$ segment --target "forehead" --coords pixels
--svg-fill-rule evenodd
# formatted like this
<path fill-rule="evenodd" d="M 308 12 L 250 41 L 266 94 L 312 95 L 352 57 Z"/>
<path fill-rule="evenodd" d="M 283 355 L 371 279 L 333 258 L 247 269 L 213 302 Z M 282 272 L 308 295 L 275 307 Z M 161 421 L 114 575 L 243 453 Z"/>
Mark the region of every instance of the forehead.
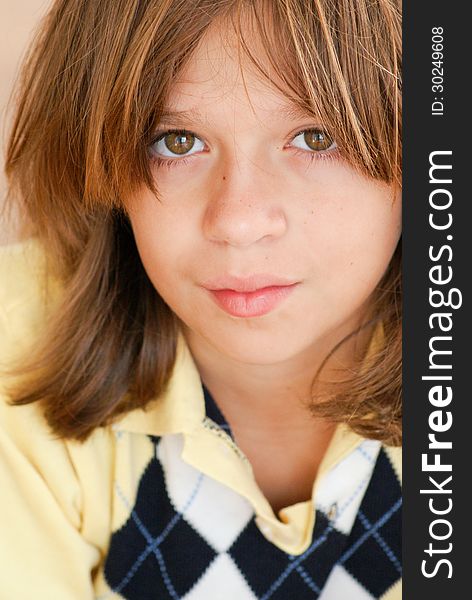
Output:
<path fill-rule="evenodd" d="M 264 120 L 276 116 L 292 119 L 298 119 L 307 114 L 290 98 L 288 90 L 284 91 L 284 84 L 274 69 L 267 51 L 257 34 L 246 36 L 251 41 L 246 50 L 242 48 L 240 40 L 231 27 L 220 24 L 211 26 L 205 34 L 174 82 L 167 98 L 163 117 L 181 115 L 192 115 L 196 118 L 204 114 L 209 117 L 224 107 L 229 111 L 227 116 L 250 112 Z M 263 74 L 254 63 L 254 59 L 259 64 Z M 252 58 L 248 57 L 248 50 Z"/>

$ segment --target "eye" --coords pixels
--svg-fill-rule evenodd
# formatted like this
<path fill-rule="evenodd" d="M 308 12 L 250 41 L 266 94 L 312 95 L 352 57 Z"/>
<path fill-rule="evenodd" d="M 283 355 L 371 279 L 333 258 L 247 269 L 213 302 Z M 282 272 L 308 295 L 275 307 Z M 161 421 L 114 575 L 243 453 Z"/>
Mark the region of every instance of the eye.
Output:
<path fill-rule="evenodd" d="M 174 131 L 164 132 L 152 145 L 151 147 L 155 154 L 165 157 L 188 156 L 204 149 L 205 145 L 204 142 L 191 132 L 187 131 Z"/>
<path fill-rule="evenodd" d="M 297 134 L 290 144 L 293 146 L 310 151 L 323 151 L 335 149 L 336 145 L 332 138 L 324 131 L 320 129 L 315 128 L 313 129 L 308 129 Z"/>

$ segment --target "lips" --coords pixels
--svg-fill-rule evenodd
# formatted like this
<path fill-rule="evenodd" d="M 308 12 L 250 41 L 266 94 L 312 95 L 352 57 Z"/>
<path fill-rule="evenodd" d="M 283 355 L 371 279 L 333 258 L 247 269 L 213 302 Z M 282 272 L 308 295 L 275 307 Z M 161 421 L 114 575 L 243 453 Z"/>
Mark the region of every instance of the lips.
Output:
<path fill-rule="evenodd" d="M 280 278 L 270 275 L 254 275 L 246 278 L 227 276 L 208 281 L 203 286 L 219 307 L 232 316 L 246 318 L 262 316 L 272 311 L 284 301 L 294 290 L 300 282 Z"/>

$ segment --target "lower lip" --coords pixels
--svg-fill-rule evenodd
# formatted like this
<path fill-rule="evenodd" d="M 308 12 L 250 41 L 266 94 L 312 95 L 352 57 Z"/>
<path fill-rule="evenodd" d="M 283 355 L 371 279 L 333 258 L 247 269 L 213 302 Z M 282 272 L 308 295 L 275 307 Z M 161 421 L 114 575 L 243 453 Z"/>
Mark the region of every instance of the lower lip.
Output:
<path fill-rule="evenodd" d="M 271 312 L 289 296 L 294 290 L 297 284 L 285 286 L 271 286 L 248 292 L 240 292 L 228 289 L 218 290 L 209 290 L 216 303 L 226 312 L 232 316 L 245 318 L 262 316 Z"/>

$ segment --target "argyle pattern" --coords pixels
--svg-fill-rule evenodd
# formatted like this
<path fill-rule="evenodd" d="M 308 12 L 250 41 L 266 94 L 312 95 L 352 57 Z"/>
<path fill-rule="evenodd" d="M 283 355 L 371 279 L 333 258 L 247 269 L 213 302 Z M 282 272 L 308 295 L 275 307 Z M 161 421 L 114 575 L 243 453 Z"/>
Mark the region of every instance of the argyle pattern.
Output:
<path fill-rule="evenodd" d="M 266 539 L 256 524 L 254 512 L 248 502 L 233 491 L 186 464 L 179 458 L 183 442 L 180 435 L 151 438 L 156 452 L 141 476 L 135 502 L 132 507 L 117 485 L 116 492 L 119 500 L 128 506 L 130 515 L 124 526 L 112 535 L 104 572 L 108 585 L 113 592 L 128 600 L 293 600 L 368 600 L 379 599 L 401 576 L 401 488 L 385 450 L 379 452 L 370 480 L 351 529 L 347 534 L 336 527 L 336 520 L 346 507 L 337 507 L 336 519 L 317 508 L 315 524 L 311 545 L 302 555 L 288 555 Z M 205 396 L 207 417 L 231 435 L 228 424 L 207 392 Z"/>

